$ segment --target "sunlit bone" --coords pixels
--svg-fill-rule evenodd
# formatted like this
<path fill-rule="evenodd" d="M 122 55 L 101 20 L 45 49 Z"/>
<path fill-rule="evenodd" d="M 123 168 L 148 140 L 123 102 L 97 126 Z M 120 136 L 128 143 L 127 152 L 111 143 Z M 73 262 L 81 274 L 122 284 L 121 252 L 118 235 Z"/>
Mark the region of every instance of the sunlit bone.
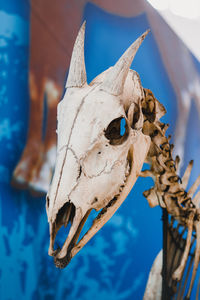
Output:
<path fill-rule="evenodd" d="M 108 220 L 125 199 L 139 175 L 150 145 L 150 138 L 142 133 L 143 119 L 141 108 L 141 102 L 144 96 L 138 73 L 129 69 L 133 59 L 138 49 L 148 32 L 144 34 L 131 45 L 114 66 L 101 74 L 88 85 L 86 81 L 86 76 L 84 58 L 84 42 L 85 24 L 83 24 L 77 37 L 73 50 L 69 73 L 66 85 L 67 89 L 63 99 L 58 106 L 58 123 L 57 132 L 58 136 L 57 149 L 57 156 L 55 172 L 47 198 L 47 212 L 50 225 L 50 240 L 49 254 L 54 255 L 56 265 L 63 268 L 69 261 Z M 86 216 L 91 209 L 99 210 L 104 209 L 92 226 L 79 243 L 75 245 L 80 233 L 80 228 L 86 220 Z M 56 234 L 60 227 L 66 224 L 71 219 L 71 227 L 68 235 L 61 249 L 54 249 L 54 242 Z M 120 133 L 122 119 L 124 123 L 124 134 Z M 73 213 L 66 213 L 73 208 Z"/>
<path fill-rule="evenodd" d="M 151 206 L 159 205 L 167 210 L 182 225 L 188 227 L 188 236 L 184 252 L 179 267 L 174 275 L 180 281 L 189 253 L 192 228 L 198 228 L 199 213 L 195 205 L 199 200 L 194 198 L 195 202 L 191 199 L 199 182 L 199 178 L 188 193 L 184 190 L 187 184 L 191 170 L 191 162 L 185 174 L 182 183 L 176 172 L 179 162 L 179 157 L 174 162 L 171 152 L 174 146 L 169 144 L 170 137 L 166 137 L 165 133 L 168 126 L 159 120 L 166 112 L 164 108 L 153 95 L 151 91 L 142 88 L 138 74 L 134 71 L 128 69 L 146 33 L 130 46 L 115 65 L 98 76 L 88 85 L 86 81 L 86 76 L 84 60 L 84 24 L 78 35 L 74 48 L 67 85 L 67 90 L 63 99 L 58 107 L 58 141 L 56 169 L 47 200 L 47 210 L 50 227 L 50 241 L 49 254 L 55 256 L 55 263 L 57 267 L 65 267 L 69 262 L 110 218 L 125 199 L 140 174 L 144 161 L 150 163 L 151 167 L 149 171 L 144 171 L 141 176 L 151 176 L 155 182 L 155 186 L 144 193 Z M 62 248 L 54 249 L 55 236 L 62 225 L 66 226 L 71 221 L 71 228 Z M 90 228 L 77 244 L 78 237 L 89 214 L 92 209 L 98 210 L 102 209 Z M 190 286 L 192 287 L 198 264 L 199 247 L 197 243 L 195 255 L 195 261 L 192 279 Z M 120 134 L 121 120 L 125 122 L 124 133 Z M 149 287 L 154 289 L 150 278 Z"/>

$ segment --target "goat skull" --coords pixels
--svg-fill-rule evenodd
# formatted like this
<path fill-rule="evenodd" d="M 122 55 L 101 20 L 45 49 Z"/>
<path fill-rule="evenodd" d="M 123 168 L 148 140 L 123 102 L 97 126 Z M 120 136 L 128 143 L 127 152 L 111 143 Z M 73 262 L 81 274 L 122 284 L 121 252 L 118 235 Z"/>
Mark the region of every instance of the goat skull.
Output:
<path fill-rule="evenodd" d="M 58 106 L 58 126 L 57 130 L 58 138 L 56 167 L 52 182 L 48 193 L 46 206 L 50 228 L 50 240 L 49 255 L 54 256 L 56 266 L 62 268 L 66 266 L 72 258 L 89 240 L 110 218 L 125 199 L 139 175 L 150 145 L 150 138 L 142 133 L 143 117 L 141 110 L 141 101 L 144 95 L 138 74 L 134 71 L 129 69 L 133 59 L 147 32 L 140 37 L 131 45 L 114 66 L 96 77 L 89 85 L 87 84 L 84 57 L 84 44 L 85 24 L 82 25 L 76 40 L 72 55 L 67 83 L 67 89 L 63 99 Z M 61 249 L 54 250 L 55 237 L 60 227 L 65 226 L 71 221 L 71 227 L 68 235 Z M 87 218 L 92 209 L 101 211 L 88 231 L 77 244 L 78 237 Z"/>

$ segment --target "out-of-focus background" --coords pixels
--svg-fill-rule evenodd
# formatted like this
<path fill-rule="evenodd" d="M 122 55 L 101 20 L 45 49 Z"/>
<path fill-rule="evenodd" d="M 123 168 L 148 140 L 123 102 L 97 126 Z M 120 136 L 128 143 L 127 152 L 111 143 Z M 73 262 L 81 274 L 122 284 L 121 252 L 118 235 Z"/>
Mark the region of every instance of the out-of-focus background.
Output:
<path fill-rule="evenodd" d="M 200 4 L 198 0 L 186 1 L 188 0 L 147 0 L 161 15 L 178 36 L 183 40 L 186 45 L 196 57 L 200 61 L 200 40 L 199 36 L 200 24 Z"/>
<path fill-rule="evenodd" d="M 151 89 L 156 97 L 166 107 L 167 113 L 163 120 L 171 125 L 167 133 L 173 135 L 172 141 L 175 145 L 174 155 L 179 154 L 183 160 L 181 174 L 190 159 L 195 159 L 192 181 L 200 174 L 200 67 L 199 63 L 200 55 L 200 9 L 198 0 L 188 1 L 133 0 L 80 1 L 58 0 L 22 0 L 18 1 L 8 0 L 0 4 L 0 289 L 0 299 L 59 299 L 84 300 L 89 298 L 116 300 L 142 299 L 149 272 L 154 259 L 162 246 L 162 213 L 160 208 L 150 208 L 142 193 L 153 185 L 152 180 L 140 178 L 122 206 L 111 219 L 71 262 L 65 270 L 56 269 L 51 258 L 47 255 L 49 238 L 47 219 L 45 209 L 45 194 L 49 183 L 54 161 L 56 115 L 56 106 L 63 93 L 73 45 L 79 28 L 83 20 L 87 21 L 86 30 L 85 54 L 88 83 L 101 72 L 113 65 L 130 44 L 149 27 L 152 31 L 145 40 L 131 67 L 140 74 L 143 87 Z"/>

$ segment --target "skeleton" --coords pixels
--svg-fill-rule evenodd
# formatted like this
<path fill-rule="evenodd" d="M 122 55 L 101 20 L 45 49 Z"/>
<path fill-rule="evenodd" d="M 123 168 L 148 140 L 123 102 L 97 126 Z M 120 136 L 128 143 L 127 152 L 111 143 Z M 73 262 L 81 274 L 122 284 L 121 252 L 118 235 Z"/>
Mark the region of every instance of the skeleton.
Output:
<path fill-rule="evenodd" d="M 193 285 L 200 254 L 200 228 L 199 193 L 193 198 L 194 193 L 200 182 L 200 176 L 189 191 L 185 191 L 191 170 L 192 163 L 190 163 L 182 179 L 182 184 L 176 173 L 179 161 L 177 156 L 174 162 L 171 154 L 172 146 L 165 135 L 168 125 L 161 123 L 160 118 L 166 113 L 165 109 L 153 95 L 151 91 L 142 87 L 139 76 L 135 71 L 129 69 L 135 55 L 148 31 L 142 35 L 128 48 L 115 65 L 98 76 L 88 85 L 86 75 L 84 59 L 84 42 L 85 24 L 83 24 L 77 37 L 73 50 L 64 98 L 58 105 L 58 124 L 57 131 L 58 137 L 56 166 L 52 182 L 47 197 L 46 206 L 50 230 L 50 238 L 49 255 L 53 256 L 55 265 L 63 269 L 82 248 L 112 216 L 125 199 L 139 176 L 151 176 L 155 183 L 154 187 L 144 193 L 151 207 L 160 205 L 182 225 L 188 228 L 188 234 L 181 262 L 173 274 L 173 280 L 180 281 L 187 261 L 191 244 L 192 231 L 196 231 L 197 241 L 194 260 L 193 272 L 187 296 L 189 299 Z M 55 238 L 60 228 L 69 224 L 71 222 L 71 227 L 62 248 L 54 249 Z M 81 230 L 92 209 L 100 212 L 85 235 L 78 241 Z M 148 162 L 151 166 L 150 170 L 141 171 L 144 162 Z"/>

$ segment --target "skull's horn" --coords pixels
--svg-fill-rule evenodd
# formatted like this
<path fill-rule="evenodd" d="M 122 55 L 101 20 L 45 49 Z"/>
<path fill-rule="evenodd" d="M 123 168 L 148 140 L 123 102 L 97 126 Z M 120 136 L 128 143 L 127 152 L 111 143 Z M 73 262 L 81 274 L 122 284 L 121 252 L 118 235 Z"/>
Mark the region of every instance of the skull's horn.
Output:
<path fill-rule="evenodd" d="M 78 35 L 75 42 L 73 50 L 70 64 L 68 77 L 66 85 L 66 88 L 75 87 L 81 87 L 86 83 L 87 79 L 85 67 L 84 50 L 85 27 L 85 26 L 85 20 L 82 26 L 79 31 Z"/>
<path fill-rule="evenodd" d="M 116 95 L 120 95 L 123 91 L 124 82 L 125 82 L 128 72 L 129 69 L 136 53 L 144 39 L 149 32 L 151 30 L 148 30 L 140 36 L 125 52 L 120 58 L 109 72 L 105 78 L 102 84 L 101 89 L 111 94 Z"/>

